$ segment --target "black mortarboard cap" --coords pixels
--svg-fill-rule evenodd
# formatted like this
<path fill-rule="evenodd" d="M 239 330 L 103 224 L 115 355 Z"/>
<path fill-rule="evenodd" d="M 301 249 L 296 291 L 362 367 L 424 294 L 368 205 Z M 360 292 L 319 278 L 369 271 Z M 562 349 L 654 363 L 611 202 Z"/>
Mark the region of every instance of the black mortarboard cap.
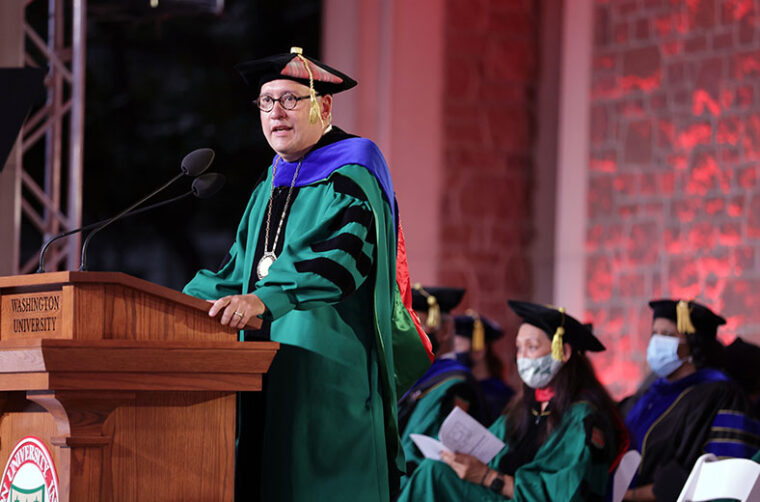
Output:
<path fill-rule="evenodd" d="M 0 68 L 0 114 L 0 170 L 1 172 L 19 133 L 20 129 L 28 114 L 31 107 L 43 94 L 44 87 L 43 82 L 45 74 L 44 70 L 36 68 Z"/>
<path fill-rule="evenodd" d="M 605 347 L 593 334 L 590 329 L 568 314 L 556 308 L 524 301 L 508 300 L 509 307 L 525 322 L 532 325 L 544 331 L 552 341 L 561 326 L 564 331 L 562 338 L 563 342 L 569 344 L 574 350 L 597 352 L 604 351 Z"/>
<path fill-rule="evenodd" d="M 460 288 L 438 287 L 423 288 L 420 284 L 414 284 L 412 291 L 412 309 L 418 311 L 424 311 L 428 314 L 425 323 L 425 327 L 429 329 L 437 329 L 440 325 L 442 313 L 448 313 L 459 304 L 464 294 L 465 290 Z"/>
<path fill-rule="evenodd" d="M 415 285 L 412 290 L 412 309 L 420 311 L 427 311 L 429 307 L 427 296 L 424 293 L 435 298 L 441 313 L 448 313 L 456 307 L 461 301 L 465 292 L 464 288 L 440 287 L 419 287 L 419 285 Z"/>
<path fill-rule="evenodd" d="M 241 63 L 235 66 L 236 70 L 240 73 L 247 85 L 254 88 L 258 91 L 265 82 L 280 79 L 288 79 L 312 87 L 309 81 L 313 82 L 313 89 L 320 94 L 335 94 L 352 88 L 358 84 L 355 80 L 341 72 L 313 58 L 304 56 L 301 49 L 293 46 L 290 53 L 286 53 Z"/>
<path fill-rule="evenodd" d="M 677 329 L 682 333 L 695 333 L 715 338 L 717 332 L 718 326 L 726 324 L 726 320 L 722 317 L 716 314 L 707 307 L 694 301 L 676 300 L 670 299 L 650 300 L 649 305 L 653 311 L 653 319 L 660 318 L 669 319 L 677 324 Z"/>
<path fill-rule="evenodd" d="M 454 318 L 455 324 L 455 334 L 472 339 L 471 350 L 481 350 L 485 348 L 487 342 L 493 342 L 502 336 L 503 332 L 497 323 L 479 314 L 472 310 L 468 310 L 465 314 Z"/>
<path fill-rule="evenodd" d="M 454 317 L 455 325 L 455 334 L 461 336 L 468 338 L 472 338 L 476 319 L 479 319 L 483 324 L 485 340 L 491 342 L 503 337 L 503 332 L 497 323 L 483 316 L 466 315 L 459 315 Z"/>

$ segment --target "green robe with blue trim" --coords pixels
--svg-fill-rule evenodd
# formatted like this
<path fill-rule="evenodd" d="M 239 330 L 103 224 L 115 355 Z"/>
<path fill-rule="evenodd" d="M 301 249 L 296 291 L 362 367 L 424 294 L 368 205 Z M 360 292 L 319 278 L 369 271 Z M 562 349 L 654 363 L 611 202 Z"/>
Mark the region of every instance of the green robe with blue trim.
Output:
<path fill-rule="evenodd" d="M 266 216 L 272 182 L 271 166 L 265 180 L 256 187 L 243 216 L 227 262 L 217 273 L 202 269 L 184 289 L 187 294 L 211 300 L 228 295 L 254 293 L 266 304 L 271 339 L 282 344 L 265 379 L 266 397 L 261 476 L 261 501 L 387 501 L 404 463 L 396 422 L 397 389 L 404 390 L 430 365 L 412 322 L 402 304 L 396 282 L 396 235 L 392 209 L 383 188 L 370 170 L 362 165 L 346 164 L 294 190 L 276 259 L 265 279 L 255 280 L 255 261 L 263 239 L 259 234 Z M 270 247 L 281 214 L 273 211 L 270 226 Z M 251 493 L 255 493 L 257 473 L 251 471 Z M 239 500 L 251 500 L 244 494 L 238 493 Z M 395 335 L 406 329 L 407 338 Z"/>
<path fill-rule="evenodd" d="M 514 496 L 512 500 L 523 502 L 547 501 L 558 502 L 601 500 L 606 492 L 609 476 L 608 471 L 614 456 L 608 452 L 615 450 L 609 447 L 614 442 L 614 438 L 606 437 L 607 446 L 597 448 L 589 434 L 588 420 L 596 413 L 593 407 L 586 402 L 577 402 L 565 413 L 558 427 L 552 431 L 531 461 L 518 468 L 515 473 Z M 421 463 L 405 486 L 397 502 L 426 502 L 503 501 L 508 499 L 484 486 L 460 479 L 454 470 L 442 461 L 426 459 Z M 506 416 L 502 415 L 489 427 L 492 433 L 503 440 L 507 437 L 507 425 Z M 508 445 L 488 464 L 491 469 L 498 470 L 501 459 L 510 450 Z"/>
<path fill-rule="evenodd" d="M 401 479 L 402 486 L 407 482 L 408 476 L 424 458 L 410 436 L 412 434 L 421 434 L 436 438 L 444 421 L 454 406 L 458 406 L 483 424 L 488 425 L 493 418 L 486 418 L 485 401 L 478 384 L 469 369 L 451 359 L 436 359 L 428 372 L 417 382 L 412 387 L 398 404 L 401 441 L 406 460 L 406 476 Z"/>

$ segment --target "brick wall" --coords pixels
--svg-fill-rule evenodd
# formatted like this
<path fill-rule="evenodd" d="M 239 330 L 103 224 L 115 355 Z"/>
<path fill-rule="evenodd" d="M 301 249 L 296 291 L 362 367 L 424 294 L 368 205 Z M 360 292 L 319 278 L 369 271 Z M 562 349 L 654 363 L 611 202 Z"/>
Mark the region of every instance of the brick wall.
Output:
<path fill-rule="evenodd" d="M 758 2 L 751 0 L 596 0 L 592 81 L 587 243 L 586 313 L 611 350 L 594 359 L 603 379 L 618 397 L 633 390 L 646 369 L 645 352 L 652 321 L 647 301 L 656 297 L 698 298 L 728 318 L 728 325 L 721 329 L 723 342 L 730 343 L 737 335 L 760 344 L 760 190 L 758 162 L 760 155 L 760 19 Z"/>
<path fill-rule="evenodd" d="M 513 337 L 517 326 L 515 317 L 507 313 L 506 298 L 530 299 L 531 267 L 529 248 L 532 233 L 531 206 L 531 173 L 533 165 L 535 94 L 536 89 L 539 21 L 536 1 L 450 0 L 446 2 L 444 111 L 445 173 L 443 178 L 442 227 L 441 283 L 466 287 L 468 291 L 462 307 L 472 307 L 500 322 L 510 334 L 501 345 L 503 354 L 512 353 Z"/>

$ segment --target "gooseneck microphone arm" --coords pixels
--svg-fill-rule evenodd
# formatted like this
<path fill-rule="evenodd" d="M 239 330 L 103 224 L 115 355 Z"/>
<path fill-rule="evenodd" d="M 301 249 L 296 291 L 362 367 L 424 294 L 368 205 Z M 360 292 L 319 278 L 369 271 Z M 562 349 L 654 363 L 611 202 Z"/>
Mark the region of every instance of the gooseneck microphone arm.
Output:
<path fill-rule="evenodd" d="M 44 273 L 44 260 L 47 250 L 52 243 L 62 238 L 73 234 L 79 232 L 87 231 L 107 222 L 109 220 L 102 220 L 97 222 L 57 235 L 46 242 L 41 250 L 39 260 L 39 266 L 35 273 Z M 124 215 L 125 216 L 133 216 L 175 202 L 193 195 L 193 191 L 188 191 L 188 192 L 170 199 L 135 210 Z"/>
<path fill-rule="evenodd" d="M 89 243 L 93 236 L 106 227 L 143 203 L 184 176 L 196 177 L 202 174 L 210 165 L 213 161 L 215 154 L 210 148 L 201 148 L 189 153 L 182 159 L 181 166 L 182 172 L 160 187 L 105 222 L 90 232 L 86 238 L 81 249 L 81 254 L 80 271 L 86 270 L 86 254 Z"/>
<path fill-rule="evenodd" d="M 224 186 L 226 179 L 224 175 L 217 173 L 206 173 L 194 179 L 191 186 L 191 190 L 178 196 L 138 209 L 126 213 L 124 217 L 132 216 L 170 204 L 193 195 L 197 198 L 202 199 L 207 199 L 213 196 Z M 109 220 L 106 219 L 57 235 L 47 241 L 41 249 L 38 268 L 36 273 L 44 273 L 44 260 L 47 250 L 51 244 L 57 240 L 75 233 L 92 229 L 105 223 Z"/>
<path fill-rule="evenodd" d="M 107 220 L 89 233 L 84 241 L 81 252 L 80 272 L 86 270 L 86 254 L 89 243 L 93 236 L 106 227 L 140 205 L 154 196 L 161 191 L 165 189 L 178 180 L 185 176 L 185 173 L 180 173 L 166 183 L 138 201 Z"/>

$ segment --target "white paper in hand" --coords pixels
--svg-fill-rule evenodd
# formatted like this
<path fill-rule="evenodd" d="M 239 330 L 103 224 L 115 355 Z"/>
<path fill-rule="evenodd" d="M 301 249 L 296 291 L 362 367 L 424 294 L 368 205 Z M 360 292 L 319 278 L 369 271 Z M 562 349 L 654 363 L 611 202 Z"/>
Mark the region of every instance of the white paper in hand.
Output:
<path fill-rule="evenodd" d="M 452 411 L 444 421 L 439 432 L 440 442 L 453 452 L 464 453 L 474 456 L 484 463 L 489 463 L 493 458 L 506 445 L 502 441 L 472 417 L 460 408 L 454 407 Z"/>
<path fill-rule="evenodd" d="M 409 436 L 419 449 L 425 458 L 430 458 L 436 460 L 441 460 L 441 452 L 443 451 L 450 452 L 450 450 L 443 445 L 440 441 L 425 435 L 412 433 Z"/>

